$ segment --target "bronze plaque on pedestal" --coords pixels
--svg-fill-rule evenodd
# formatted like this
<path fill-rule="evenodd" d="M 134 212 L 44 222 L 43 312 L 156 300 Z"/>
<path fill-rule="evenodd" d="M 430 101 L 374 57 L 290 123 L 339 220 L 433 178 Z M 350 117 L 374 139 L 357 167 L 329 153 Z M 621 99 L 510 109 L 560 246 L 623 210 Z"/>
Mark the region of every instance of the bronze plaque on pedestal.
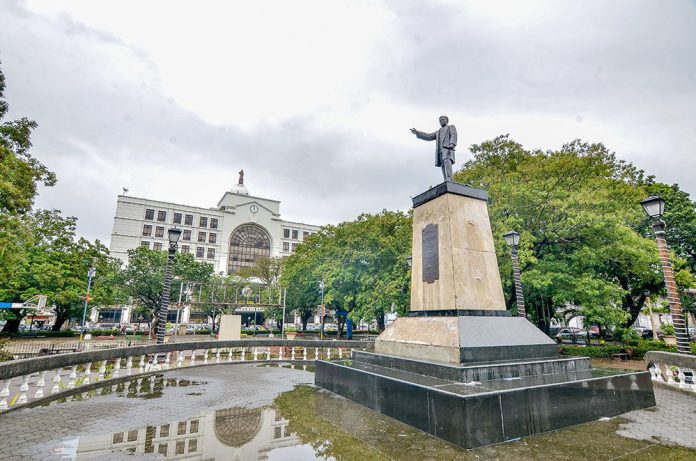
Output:
<path fill-rule="evenodd" d="M 439 279 L 439 249 L 438 226 L 437 224 L 429 224 L 422 229 L 422 277 L 424 282 L 431 283 Z"/>

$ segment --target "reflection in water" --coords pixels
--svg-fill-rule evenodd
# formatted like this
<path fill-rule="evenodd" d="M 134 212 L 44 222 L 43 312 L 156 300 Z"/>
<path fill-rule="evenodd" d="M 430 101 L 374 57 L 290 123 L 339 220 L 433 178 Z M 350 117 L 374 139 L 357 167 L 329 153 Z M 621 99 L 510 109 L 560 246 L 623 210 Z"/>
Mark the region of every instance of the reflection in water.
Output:
<path fill-rule="evenodd" d="M 300 439 L 288 430 L 289 421 L 283 418 L 278 410 L 271 408 L 247 408 L 235 407 L 200 414 L 182 421 L 171 421 L 160 425 L 137 428 L 125 427 L 111 433 L 96 435 L 87 435 L 64 442 L 53 451 L 64 459 L 95 459 L 115 453 L 127 455 L 140 455 L 153 454 L 167 459 L 188 460 L 281 460 L 330 459 L 322 457 L 316 458 L 311 447 L 303 447 Z M 135 379 L 87 393 L 78 394 L 72 397 L 73 400 L 112 394 L 119 395 L 123 397 L 149 399 L 162 397 L 168 387 L 195 387 L 206 382 L 181 379 L 165 379 L 159 375 Z M 52 403 L 66 401 L 59 399 Z"/>
<path fill-rule="evenodd" d="M 95 459 L 116 452 L 134 455 L 149 454 L 159 454 L 167 459 L 204 460 L 268 460 L 268 453 L 274 450 L 300 445 L 300 440 L 289 432 L 288 423 L 276 410 L 268 408 L 260 409 L 231 408 L 207 413 L 184 421 L 173 421 L 157 426 L 149 426 L 144 428 L 123 430 L 115 433 L 79 437 L 75 459 Z"/>

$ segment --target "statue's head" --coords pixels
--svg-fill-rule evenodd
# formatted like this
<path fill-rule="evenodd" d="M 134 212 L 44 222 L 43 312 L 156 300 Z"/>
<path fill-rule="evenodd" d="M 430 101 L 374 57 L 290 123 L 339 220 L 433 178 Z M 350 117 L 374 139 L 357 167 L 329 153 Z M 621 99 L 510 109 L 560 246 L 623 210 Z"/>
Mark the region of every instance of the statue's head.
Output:
<path fill-rule="evenodd" d="M 443 115 L 439 117 L 439 121 L 441 126 L 443 127 L 447 125 L 449 120 L 447 116 Z"/>

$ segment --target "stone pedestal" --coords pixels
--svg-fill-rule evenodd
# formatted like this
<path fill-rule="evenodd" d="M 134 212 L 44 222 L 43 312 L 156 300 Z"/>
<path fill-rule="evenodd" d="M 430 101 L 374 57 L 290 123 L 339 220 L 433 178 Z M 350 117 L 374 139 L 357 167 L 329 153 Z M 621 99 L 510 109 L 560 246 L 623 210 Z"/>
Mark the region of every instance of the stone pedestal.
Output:
<path fill-rule="evenodd" d="M 524 318 L 513 318 L 506 309 L 488 213 L 488 193 L 455 182 L 445 182 L 413 198 L 413 245 L 410 317 L 399 318 L 375 341 L 375 351 L 381 354 L 453 364 L 481 361 L 524 359 L 555 356 L 557 352 L 555 343 Z"/>
<path fill-rule="evenodd" d="M 472 310 L 506 310 L 488 212 L 488 194 L 484 191 L 452 182 L 445 182 L 413 199 L 413 221 L 411 299 L 411 311 Z"/>

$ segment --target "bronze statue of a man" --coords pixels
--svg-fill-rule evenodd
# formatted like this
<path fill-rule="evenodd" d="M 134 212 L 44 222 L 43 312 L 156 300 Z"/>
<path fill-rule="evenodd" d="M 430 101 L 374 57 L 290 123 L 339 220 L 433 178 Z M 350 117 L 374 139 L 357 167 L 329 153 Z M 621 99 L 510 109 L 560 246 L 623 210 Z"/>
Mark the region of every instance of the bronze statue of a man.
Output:
<path fill-rule="evenodd" d="M 457 134 L 455 126 L 448 124 L 448 117 L 443 115 L 439 119 L 441 127 L 438 131 L 431 133 L 421 132 L 412 127 L 411 131 L 420 139 L 428 141 L 436 141 L 435 160 L 435 166 L 441 167 L 444 179 L 444 181 L 452 181 L 452 166 L 455 160 L 455 149 L 457 142 Z"/>

